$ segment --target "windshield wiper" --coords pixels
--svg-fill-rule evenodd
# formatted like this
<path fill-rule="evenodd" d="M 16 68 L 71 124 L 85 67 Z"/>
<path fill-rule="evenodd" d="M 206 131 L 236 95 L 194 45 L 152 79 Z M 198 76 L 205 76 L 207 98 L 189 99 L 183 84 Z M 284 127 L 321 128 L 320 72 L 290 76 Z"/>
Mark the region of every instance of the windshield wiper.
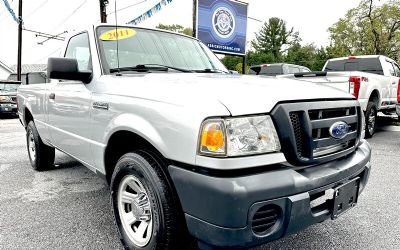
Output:
<path fill-rule="evenodd" d="M 193 71 L 176 67 L 158 64 L 139 64 L 139 65 L 128 67 L 114 68 L 110 69 L 110 73 L 117 73 L 115 72 L 129 71 L 146 72 L 153 71 L 168 71 L 168 69 L 170 69 L 182 72 L 188 73 Z"/>
<path fill-rule="evenodd" d="M 206 68 L 207 69 L 199 70 L 193 70 L 197 73 L 229 73 L 223 70 L 218 69 L 214 69 Z"/>

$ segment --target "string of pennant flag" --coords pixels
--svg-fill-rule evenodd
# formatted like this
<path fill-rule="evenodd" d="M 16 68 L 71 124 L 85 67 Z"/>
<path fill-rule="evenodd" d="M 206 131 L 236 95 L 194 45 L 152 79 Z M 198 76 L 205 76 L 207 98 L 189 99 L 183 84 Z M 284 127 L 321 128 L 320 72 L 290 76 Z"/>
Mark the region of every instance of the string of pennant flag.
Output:
<path fill-rule="evenodd" d="M 9 0 L 3 0 L 5 6 L 8 11 L 13 18 L 16 23 L 17 21 L 18 25 L 21 21 L 22 22 L 24 21 L 19 17 L 17 17 L 15 13 L 11 7 L 8 1 Z"/>
<path fill-rule="evenodd" d="M 171 0 L 161 0 L 160 2 L 155 5 L 150 9 L 138 17 L 128 22 L 127 24 L 137 25 L 143 21 L 151 17 L 158 12 L 165 6 L 171 3 L 173 1 Z"/>

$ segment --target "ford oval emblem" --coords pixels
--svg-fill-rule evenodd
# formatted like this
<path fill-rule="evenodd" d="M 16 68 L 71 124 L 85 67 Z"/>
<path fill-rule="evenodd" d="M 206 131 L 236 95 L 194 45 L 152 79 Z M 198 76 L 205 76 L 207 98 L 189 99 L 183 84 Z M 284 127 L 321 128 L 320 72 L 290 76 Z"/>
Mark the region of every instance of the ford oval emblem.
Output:
<path fill-rule="evenodd" d="M 350 126 L 345 122 L 339 121 L 341 122 L 337 122 L 332 125 L 329 130 L 331 136 L 336 139 L 341 139 L 345 137 L 349 132 L 350 128 Z"/>

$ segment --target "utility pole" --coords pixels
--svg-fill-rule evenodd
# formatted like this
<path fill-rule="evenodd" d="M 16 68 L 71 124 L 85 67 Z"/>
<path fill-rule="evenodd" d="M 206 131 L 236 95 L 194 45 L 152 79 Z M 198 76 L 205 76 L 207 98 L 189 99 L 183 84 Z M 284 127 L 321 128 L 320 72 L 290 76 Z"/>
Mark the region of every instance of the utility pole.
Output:
<path fill-rule="evenodd" d="M 197 0 L 193 0 L 193 37 L 196 37 L 197 27 Z"/>
<path fill-rule="evenodd" d="M 22 26 L 22 0 L 19 0 L 19 12 L 18 17 L 19 21 L 18 32 L 18 51 L 17 68 L 17 80 L 20 81 L 21 81 L 22 65 Z"/>
<path fill-rule="evenodd" d="M 100 17 L 101 23 L 105 23 L 107 22 L 107 18 L 106 7 L 108 5 L 109 1 L 107 0 L 99 0 L 100 2 Z"/>

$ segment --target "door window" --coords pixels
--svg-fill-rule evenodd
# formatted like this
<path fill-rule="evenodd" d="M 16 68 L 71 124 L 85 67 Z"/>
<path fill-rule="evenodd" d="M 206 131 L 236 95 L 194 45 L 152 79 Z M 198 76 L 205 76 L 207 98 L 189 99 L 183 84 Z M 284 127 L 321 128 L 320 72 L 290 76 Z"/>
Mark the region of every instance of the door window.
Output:
<path fill-rule="evenodd" d="M 66 58 L 70 58 L 75 59 L 78 61 L 78 67 L 80 71 L 83 71 L 92 70 L 91 57 L 89 43 L 89 38 L 87 33 L 81 33 L 71 38 L 68 44 L 67 49 L 65 55 Z"/>
<path fill-rule="evenodd" d="M 400 77 L 400 67 L 396 64 L 394 63 L 393 65 L 395 73 L 397 77 Z"/>
<path fill-rule="evenodd" d="M 288 66 L 289 70 L 289 73 L 296 73 L 300 72 L 299 68 L 295 66 Z"/>

